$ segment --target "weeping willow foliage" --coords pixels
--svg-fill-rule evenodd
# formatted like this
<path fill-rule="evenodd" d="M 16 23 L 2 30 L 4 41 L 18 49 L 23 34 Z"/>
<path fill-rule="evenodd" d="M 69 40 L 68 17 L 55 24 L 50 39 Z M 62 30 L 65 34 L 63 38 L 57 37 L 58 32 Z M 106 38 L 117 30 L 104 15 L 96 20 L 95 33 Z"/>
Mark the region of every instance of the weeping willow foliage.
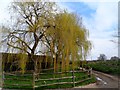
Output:
<path fill-rule="evenodd" d="M 69 70 L 70 65 L 69 64 L 70 61 L 72 61 L 72 66 L 70 66 L 74 69 L 76 65 L 75 62 L 77 60 L 85 60 L 86 57 L 91 48 L 91 44 L 89 40 L 88 39 L 89 34 L 87 30 L 82 26 L 81 21 L 82 23 L 81 19 L 78 18 L 77 15 L 65 12 L 61 13 L 56 11 L 56 4 L 54 3 L 48 2 L 44 2 L 43 4 L 42 0 L 39 0 L 42 2 L 35 2 L 27 3 L 29 2 L 23 3 L 24 2 L 18 3 L 13 3 L 12 10 L 13 8 L 13 12 L 16 12 L 16 14 L 12 16 L 16 16 L 14 19 L 16 18 L 15 23 L 13 26 L 13 28 L 10 28 L 10 31 L 8 35 L 7 36 L 6 43 L 10 48 L 9 47 L 10 52 L 14 52 L 18 53 L 20 52 L 23 54 L 19 55 L 21 54 L 18 55 L 19 59 L 19 62 L 18 63 L 23 73 L 25 70 L 27 59 L 27 58 L 32 59 L 30 60 L 34 62 L 35 70 L 36 72 L 37 68 L 37 60 L 32 56 L 36 55 L 37 52 L 41 52 L 41 49 L 37 49 L 40 47 L 40 43 L 44 43 L 48 49 L 48 52 L 50 51 L 51 56 L 53 57 L 54 71 L 55 73 L 58 69 L 58 66 L 60 62 L 62 62 L 61 67 L 62 71 Z M 48 60 L 47 56 L 45 60 L 46 62 L 46 66 L 48 61 Z M 29 57 L 25 55 L 24 54 L 30 55 L 29 56 Z M 45 55 L 49 55 L 49 53 L 45 53 L 47 54 Z"/>
<path fill-rule="evenodd" d="M 52 55 L 54 55 L 54 60 L 53 58 L 54 64 L 54 71 L 56 71 L 58 65 L 57 64 L 60 59 L 62 62 L 61 67 L 62 71 L 69 70 L 69 65 L 70 61 L 72 61 L 72 65 L 71 68 L 74 69 L 76 65 L 75 62 L 75 61 L 80 60 L 85 60 L 85 59 L 89 52 L 91 48 L 91 42 L 87 39 L 89 35 L 88 32 L 81 24 L 82 21 L 74 14 L 69 13 L 66 12 L 56 15 L 54 22 L 55 20 L 55 27 L 54 27 L 49 28 L 49 30 L 47 30 L 46 35 L 47 35 L 49 40 L 51 43 L 50 42 L 50 47 Z"/>
<path fill-rule="evenodd" d="M 24 74 L 26 68 L 26 64 L 28 59 L 28 56 L 25 54 L 19 54 L 17 55 L 18 61 L 18 65 L 20 68 L 22 73 Z"/>
<path fill-rule="evenodd" d="M 7 71 L 19 71 L 20 70 L 21 72 L 24 73 L 26 69 L 26 65 L 28 63 L 28 55 L 24 53 L 17 53 L 16 55 L 15 53 L 2 53 L 3 57 L 2 59 L 3 60 L 3 65 L 2 66 L 3 66 L 3 69 L 6 71 L 7 70 Z M 10 65 L 10 66 L 9 65 Z M 9 67 L 8 67 L 9 66 Z M 6 67 L 6 68 L 5 68 Z"/>

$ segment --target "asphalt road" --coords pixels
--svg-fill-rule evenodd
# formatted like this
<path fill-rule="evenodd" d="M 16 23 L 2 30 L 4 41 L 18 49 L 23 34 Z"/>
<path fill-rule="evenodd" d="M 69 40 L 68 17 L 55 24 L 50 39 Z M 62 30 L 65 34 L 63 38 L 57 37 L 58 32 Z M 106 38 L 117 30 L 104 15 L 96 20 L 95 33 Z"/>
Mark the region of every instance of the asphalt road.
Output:
<path fill-rule="evenodd" d="M 120 84 L 119 83 L 120 79 L 116 76 L 114 76 L 100 72 L 96 71 L 93 71 L 93 74 L 96 76 L 97 82 L 95 83 L 84 86 L 81 86 L 73 88 L 67 89 L 59 89 L 60 90 L 120 90 Z M 55 89 L 55 90 L 59 90 L 57 89 Z"/>
<path fill-rule="evenodd" d="M 93 73 L 96 77 L 97 81 L 96 83 L 85 86 L 82 86 L 81 88 L 120 88 L 120 79 L 116 76 L 114 76 L 100 72 L 96 71 L 93 71 Z M 80 87 L 79 87 L 79 88 L 80 88 Z"/>

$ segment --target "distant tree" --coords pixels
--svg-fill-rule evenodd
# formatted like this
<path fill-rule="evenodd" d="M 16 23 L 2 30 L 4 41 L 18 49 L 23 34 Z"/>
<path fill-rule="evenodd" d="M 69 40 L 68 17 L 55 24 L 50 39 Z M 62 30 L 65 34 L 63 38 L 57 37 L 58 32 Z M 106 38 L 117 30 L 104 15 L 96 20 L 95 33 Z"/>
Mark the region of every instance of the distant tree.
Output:
<path fill-rule="evenodd" d="M 110 60 L 119 60 L 120 58 L 116 56 L 113 56 L 113 58 L 112 56 Z"/>
<path fill-rule="evenodd" d="M 100 57 L 99 55 L 98 60 L 107 60 L 107 58 L 105 54 L 100 54 Z"/>

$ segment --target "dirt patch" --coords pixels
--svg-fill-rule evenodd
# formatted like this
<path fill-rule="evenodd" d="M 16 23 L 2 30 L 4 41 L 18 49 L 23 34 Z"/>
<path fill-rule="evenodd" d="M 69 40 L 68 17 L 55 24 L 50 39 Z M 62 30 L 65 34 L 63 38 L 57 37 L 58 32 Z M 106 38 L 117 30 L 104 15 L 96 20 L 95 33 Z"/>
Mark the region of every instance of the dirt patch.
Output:
<path fill-rule="evenodd" d="M 96 83 L 91 83 L 93 84 L 89 84 L 84 86 L 74 87 L 77 88 L 97 88 L 97 87 Z"/>

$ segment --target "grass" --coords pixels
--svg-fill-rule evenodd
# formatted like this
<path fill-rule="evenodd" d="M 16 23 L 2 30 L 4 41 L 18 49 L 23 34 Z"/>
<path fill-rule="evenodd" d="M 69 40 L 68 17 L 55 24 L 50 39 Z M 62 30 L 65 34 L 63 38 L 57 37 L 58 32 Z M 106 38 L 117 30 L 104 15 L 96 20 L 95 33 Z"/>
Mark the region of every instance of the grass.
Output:
<path fill-rule="evenodd" d="M 4 87 L 4 88 L 15 89 L 25 89 L 32 90 L 32 79 L 33 79 L 32 75 L 30 76 L 31 75 L 27 76 L 22 75 L 20 76 L 13 76 L 5 75 L 5 78 L 11 78 L 15 80 L 4 80 L 4 83 L 7 84 L 18 84 L 18 86 L 11 86 L 13 85 L 7 86 L 9 85 L 5 86 Z M 70 73 L 62 74 L 58 74 L 52 75 L 54 74 L 48 74 L 51 73 L 53 71 L 48 71 L 49 73 L 47 74 L 45 75 L 40 75 L 39 78 L 40 79 L 56 78 L 67 77 L 71 77 L 72 75 L 71 71 Z M 72 82 L 72 78 L 68 79 L 66 79 L 52 80 L 38 81 L 34 84 L 38 86 L 42 85 L 45 85 L 45 81 L 47 85 L 48 84 L 56 83 L 67 82 Z M 60 85 L 44 86 L 36 88 L 36 90 L 47 89 L 53 89 L 58 88 L 56 89 L 61 88 L 72 88 L 73 86 L 73 84 L 62 84 L 64 85 Z M 88 73 L 83 72 L 77 73 L 79 72 L 75 73 L 74 72 L 75 78 L 76 76 L 75 81 L 79 81 L 85 79 L 89 77 L 87 74 Z M 94 76 L 91 76 L 93 77 L 89 80 L 87 80 L 83 82 L 75 84 L 75 86 L 85 85 L 91 83 L 95 82 L 96 80 Z M 28 84 L 31 86 L 20 86 L 24 84 Z M 22 79 L 27 79 L 30 81 L 22 81 Z M 46 72 L 47 73 L 47 71 Z"/>
<path fill-rule="evenodd" d="M 6 75 L 5 76 L 6 80 L 5 81 L 4 79 L 4 84 L 9 84 L 11 86 L 6 85 L 8 86 L 4 86 L 4 88 L 6 88 L 13 89 L 11 88 L 15 89 L 13 88 L 20 89 L 22 88 L 27 89 L 31 89 L 32 87 L 32 76 L 14 76 L 10 75 L 12 76 Z M 22 86 L 20 85 L 25 85 L 23 84 L 29 84 L 31 86 Z M 10 84 L 18 84 L 18 86 L 13 86 Z M 28 79 L 30 81 L 23 81 L 23 79 Z M 10 78 L 10 80 L 8 80 L 6 79 Z M 14 80 L 11 80 L 12 79 Z"/>
<path fill-rule="evenodd" d="M 119 62 L 116 60 L 109 60 L 105 61 L 101 61 L 91 62 L 87 65 L 93 68 L 93 70 L 101 71 L 102 72 L 115 75 L 120 75 L 120 62 Z"/>

